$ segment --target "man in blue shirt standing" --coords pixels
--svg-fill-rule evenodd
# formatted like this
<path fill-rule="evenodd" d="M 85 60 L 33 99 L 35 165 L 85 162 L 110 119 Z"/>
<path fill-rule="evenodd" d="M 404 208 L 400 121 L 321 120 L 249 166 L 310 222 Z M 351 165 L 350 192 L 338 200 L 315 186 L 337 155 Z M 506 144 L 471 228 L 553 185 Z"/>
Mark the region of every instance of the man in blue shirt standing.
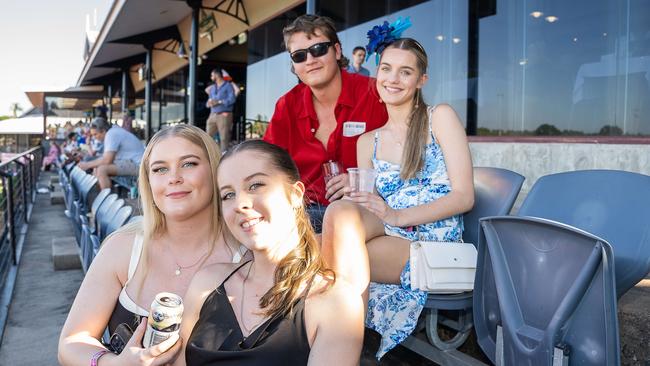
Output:
<path fill-rule="evenodd" d="M 365 60 L 366 55 L 366 51 L 364 47 L 358 46 L 353 49 L 352 60 L 351 64 L 348 67 L 347 71 L 350 73 L 357 73 L 366 76 L 370 76 L 369 70 L 362 66 L 362 65 Z"/>
<path fill-rule="evenodd" d="M 221 69 L 217 68 L 211 71 L 211 79 L 214 83 L 206 88 L 205 91 L 209 96 L 209 98 L 206 105 L 212 109 L 206 124 L 206 130 L 209 135 L 214 137 L 217 132 L 219 133 L 221 151 L 224 151 L 228 146 L 230 139 L 233 121 L 233 116 L 232 112 L 236 97 L 234 91 L 232 84 L 223 78 Z"/>

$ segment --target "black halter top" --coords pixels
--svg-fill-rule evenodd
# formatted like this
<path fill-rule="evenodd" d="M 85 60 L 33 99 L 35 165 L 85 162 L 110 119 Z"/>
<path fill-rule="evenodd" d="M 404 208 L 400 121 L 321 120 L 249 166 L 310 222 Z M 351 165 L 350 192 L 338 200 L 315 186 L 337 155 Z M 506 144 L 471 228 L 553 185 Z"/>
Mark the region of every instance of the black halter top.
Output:
<path fill-rule="evenodd" d="M 295 304 L 293 313 L 289 316 L 278 316 L 270 318 L 253 331 L 248 337 L 244 337 L 238 323 L 233 309 L 228 299 L 224 284 L 236 272 L 248 262 L 240 266 L 227 277 L 216 290 L 209 295 L 202 306 L 198 320 L 194 327 L 187 343 L 185 355 L 188 366 L 209 365 L 225 366 L 230 365 L 246 366 L 251 365 L 307 365 L 310 349 L 304 321 L 304 310 L 305 296 L 301 296 Z M 309 287 L 305 293 L 309 292 Z"/>

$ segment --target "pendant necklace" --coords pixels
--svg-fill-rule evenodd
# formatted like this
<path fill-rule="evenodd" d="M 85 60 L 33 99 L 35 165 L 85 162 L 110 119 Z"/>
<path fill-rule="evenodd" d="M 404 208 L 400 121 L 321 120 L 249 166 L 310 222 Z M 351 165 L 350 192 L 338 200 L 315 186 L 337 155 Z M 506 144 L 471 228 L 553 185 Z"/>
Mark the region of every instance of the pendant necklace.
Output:
<path fill-rule="evenodd" d="M 267 319 L 263 319 L 252 327 L 250 328 L 247 327 L 244 320 L 244 307 L 245 289 L 245 285 L 250 275 L 254 262 L 250 266 L 244 279 L 242 283 L 242 287 L 240 305 L 240 318 L 242 329 L 248 334 L 243 338 L 246 339 L 251 334 L 251 330 L 255 329 Z"/>
<path fill-rule="evenodd" d="M 192 264 L 187 266 L 180 266 L 171 252 L 171 247 L 170 249 L 170 253 L 174 262 L 176 266 L 174 273 L 177 277 L 181 275 L 181 270 L 183 270 L 191 268 L 197 265 L 208 253 L 208 251 L 207 251 L 202 255 Z"/>

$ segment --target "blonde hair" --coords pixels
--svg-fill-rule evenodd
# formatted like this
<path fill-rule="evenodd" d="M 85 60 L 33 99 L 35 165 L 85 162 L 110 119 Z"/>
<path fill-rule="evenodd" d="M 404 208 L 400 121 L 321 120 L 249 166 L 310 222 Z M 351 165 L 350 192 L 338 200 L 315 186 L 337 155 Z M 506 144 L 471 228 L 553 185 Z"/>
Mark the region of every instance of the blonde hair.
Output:
<path fill-rule="evenodd" d="M 421 88 L 417 88 L 414 97 L 414 105 L 408 119 L 408 128 L 402 157 L 400 177 L 404 180 L 416 177 L 418 173 L 424 166 L 424 152 L 428 138 L 428 120 L 427 106 L 424 101 Z M 392 48 L 409 51 L 416 56 L 416 65 L 421 78 L 427 72 L 428 62 L 427 54 L 421 44 L 415 40 L 410 38 L 400 38 L 388 45 L 384 50 Z"/>
<path fill-rule="evenodd" d="M 212 188 L 212 212 L 210 226 L 211 238 L 209 238 L 209 246 L 208 253 L 203 258 L 199 266 L 211 255 L 222 230 L 221 223 L 221 214 L 220 199 L 217 181 L 217 168 L 221 153 L 219 147 L 213 139 L 204 131 L 196 127 L 184 124 L 180 124 L 165 128 L 157 132 L 152 138 L 145 149 L 139 170 L 138 185 L 143 221 L 124 226 L 120 231 L 139 234 L 143 236 L 143 247 L 140 261 L 144 275 L 141 280 L 139 288 L 141 288 L 147 273 L 148 261 L 147 249 L 152 241 L 166 231 L 166 221 L 164 213 L 156 206 L 154 201 L 149 178 L 149 166 L 152 151 L 156 145 L 167 138 L 176 137 L 182 138 L 201 148 L 207 158 L 210 169 L 211 184 Z"/>
<path fill-rule="evenodd" d="M 330 280 L 329 287 L 335 282 L 335 274 L 332 270 L 327 268 L 324 260 L 320 254 L 320 246 L 305 209 L 304 202 L 296 210 L 295 221 L 300 240 L 297 246 L 290 251 L 279 263 L 274 274 L 274 285 L 260 298 L 260 306 L 265 316 L 287 315 L 292 313 L 295 302 L 303 293 L 299 291 L 303 285 L 309 285 L 316 276 L 320 276 Z M 288 153 L 283 149 L 277 146 L 261 140 L 247 140 L 226 151 L 221 160 L 224 161 L 240 152 L 247 151 L 254 151 L 264 156 L 275 170 L 286 177 L 287 188 L 300 180 L 298 169 Z M 289 190 L 287 190 L 287 198 L 291 199 Z"/>

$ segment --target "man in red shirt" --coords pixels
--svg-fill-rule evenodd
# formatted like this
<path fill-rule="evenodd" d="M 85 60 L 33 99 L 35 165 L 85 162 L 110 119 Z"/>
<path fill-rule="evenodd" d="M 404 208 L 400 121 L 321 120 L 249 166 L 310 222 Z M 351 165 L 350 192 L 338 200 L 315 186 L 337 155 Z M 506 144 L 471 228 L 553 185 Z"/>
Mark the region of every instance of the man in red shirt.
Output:
<path fill-rule="evenodd" d="M 311 15 L 302 15 L 283 30 L 285 46 L 291 56 L 292 69 L 301 82 L 277 101 L 275 111 L 265 135 L 264 140 L 285 148 L 295 161 L 306 187 L 306 194 L 312 205 L 321 208 L 320 217 L 327 203 L 341 198 L 348 178 L 345 173 L 331 179 L 325 187 L 322 165 L 330 160 L 339 162 L 344 169 L 357 166 L 356 153 L 356 141 L 360 135 L 384 125 L 388 118 L 386 110 L 377 93 L 374 79 L 345 71 L 348 62 L 342 54 L 341 45 L 332 22 L 329 18 Z"/>

